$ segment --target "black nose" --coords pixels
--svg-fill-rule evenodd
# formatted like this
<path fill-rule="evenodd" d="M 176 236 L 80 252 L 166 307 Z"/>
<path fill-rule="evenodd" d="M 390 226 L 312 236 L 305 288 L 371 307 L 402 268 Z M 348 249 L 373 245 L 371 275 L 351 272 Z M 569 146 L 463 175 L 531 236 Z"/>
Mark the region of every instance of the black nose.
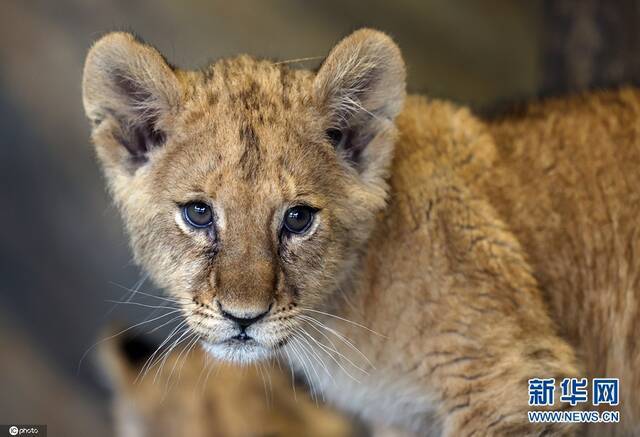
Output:
<path fill-rule="evenodd" d="M 261 319 L 265 317 L 270 310 L 271 306 L 265 311 L 255 316 L 247 317 L 239 317 L 225 310 L 219 302 L 218 304 L 219 308 L 223 316 L 228 319 L 234 322 L 244 331 L 248 327 Z"/>

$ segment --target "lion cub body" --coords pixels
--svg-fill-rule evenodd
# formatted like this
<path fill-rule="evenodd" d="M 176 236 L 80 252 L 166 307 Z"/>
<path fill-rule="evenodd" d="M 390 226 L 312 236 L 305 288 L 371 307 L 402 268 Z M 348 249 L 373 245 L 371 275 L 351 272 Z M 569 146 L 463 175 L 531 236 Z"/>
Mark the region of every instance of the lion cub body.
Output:
<path fill-rule="evenodd" d="M 478 420 L 498 435 L 503 433 L 524 434 L 526 427 L 497 431 L 498 422 L 530 410 L 525 396 L 527 375 L 542 375 L 560 380 L 569 373 L 582 377 L 620 377 L 622 425 L 590 425 L 585 429 L 593 435 L 631 435 L 639 430 L 640 404 L 640 349 L 637 344 L 640 332 L 640 225 L 640 91 L 634 89 L 586 94 L 534 104 L 517 114 L 486 122 L 475 117 L 466 109 L 444 102 L 411 96 L 396 122 L 399 130 L 392 170 L 389 205 L 369 244 L 359 289 L 339 311 L 345 318 L 357 320 L 391 337 L 385 341 L 339 321 L 327 321 L 357 343 L 371 347 L 363 352 L 377 358 L 378 366 L 394 371 L 370 379 L 387 399 L 376 406 L 348 390 L 337 392 L 337 401 L 376 418 L 394 409 L 393 417 L 406 424 L 419 405 L 470 424 L 468 431 L 483 429 Z M 488 378 L 517 388 L 507 391 L 500 388 L 486 399 L 486 412 L 495 407 L 496 414 L 475 413 L 468 405 L 481 400 Z M 416 391 L 416 380 L 425 380 L 440 390 Z M 558 331 L 576 350 L 579 360 L 575 361 L 569 348 L 551 332 Z M 350 383 L 355 393 L 361 385 Z M 567 364 L 576 362 L 578 371 Z M 427 429 L 426 423 L 414 429 Z"/>
<path fill-rule="evenodd" d="M 94 125 L 93 139 L 111 189 L 129 231 L 136 260 L 180 303 L 191 330 L 212 354 L 223 359 L 245 362 L 276 354 L 291 363 L 320 392 L 335 403 L 369 419 L 423 435 L 431 432 L 446 435 L 558 435 L 575 433 L 577 424 L 528 422 L 528 379 L 538 378 L 620 377 L 622 424 L 603 425 L 602 432 L 628 434 L 639 431 L 640 351 L 637 341 L 640 284 L 639 187 L 640 150 L 638 92 L 632 89 L 591 94 L 533 105 L 521 114 L 487 122 L 452 104 L 404 94 L 404 65 L 399 50 L 386 34 L 363 29 L 344 39 L 333 49 L 316 74 L 245 56 L 217 61 L 203 71 L 182 71 L 169 66 L 156 50 L 125 34 L 110 34 L 96 43 L 87 57 L 83 87 L 85 108 Z M 285 226 L 286 215 L 297 208 L 307 211 L 308 225 L 293 232 Z M 184 211 L 194 203 L 212 219 L 202 227 L 190 225 Z M 557 389 L 552 410 L 566 409 Z"/>
<path fill-rule="evenodd" d="M 201 437 L 346 437 L 358 435 L 357 430 L 346 418 L 326 407 L 321 407 L 308 396 L 303 387 L 296 388 L 288 373 L 269 364 L 247 368 L 242 368 L 213 361 L 198 348 L 188 351 L 184 348 L 169 353 L 163 365 L 145 375 L 144 364 L 155 348 L 143 343 L 144 337 L 120 337 L 112 344 L 103 345 L 100 352 L 102 366 L 114 392 L 113 403 L 114 429 L 116 437 L 174 437 L 178 436 Z"/>

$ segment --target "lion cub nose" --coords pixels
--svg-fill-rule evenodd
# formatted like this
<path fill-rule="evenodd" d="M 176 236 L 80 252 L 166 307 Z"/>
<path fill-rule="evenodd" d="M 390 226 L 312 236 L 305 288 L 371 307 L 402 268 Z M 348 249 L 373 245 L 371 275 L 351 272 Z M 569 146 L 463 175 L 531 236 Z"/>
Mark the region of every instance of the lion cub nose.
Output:
<path fill-rule="evenodd" d="M 222 315 L 226 318 L 234 322 L 243 330 L 265 317 L 269 312 L 271 308 L 271 305 L 263 312 L 257 314 L 255 313 L 251 313 L 235 314 L 232 312 L 225 310 L 222 305 L 218 301 L 218 305 Z"/>

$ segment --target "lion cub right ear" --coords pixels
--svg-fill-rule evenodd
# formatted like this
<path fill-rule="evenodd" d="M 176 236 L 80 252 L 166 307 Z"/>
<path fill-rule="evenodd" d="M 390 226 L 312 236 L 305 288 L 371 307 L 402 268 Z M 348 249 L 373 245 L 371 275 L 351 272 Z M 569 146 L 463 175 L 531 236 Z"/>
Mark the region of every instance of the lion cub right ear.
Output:
<path fill-rule="evenodd" d="M 180 104 L 182 93 L 180 82 L 172 68 L 156 49 L 140 42 L 128 33 L 116 32 L 104 36 L 93 45 L 86 58 L 83 76 L 83 100 L 85 111 L 93 124 L 93 139 L 100 159 L 107 169 L 126 167 L 129 171 L 146 162 L 151 151 L 164 143 L 172 118 Z"/>

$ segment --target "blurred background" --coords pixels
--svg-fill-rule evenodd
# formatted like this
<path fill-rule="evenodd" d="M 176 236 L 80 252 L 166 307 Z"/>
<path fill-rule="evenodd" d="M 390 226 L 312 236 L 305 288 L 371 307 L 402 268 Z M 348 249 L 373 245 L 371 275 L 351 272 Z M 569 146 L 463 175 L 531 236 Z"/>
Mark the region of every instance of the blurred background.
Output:
<path fill-rule="evenodd" d="M 330 0 L 315 2 L 288 0 L 261 1 L 185 0 L 181 1 L 27 0 L 3 0 L 0 13 L 0 424 L 27 423 L 49 424 L 49 435 L 78 436 L 112 436 L 107 391 L 91 349 L 107 323 L 115 319 L 131 326 L 149 317 L 150 308 L 107 302 L 126 298 L 127 289 L 139 285 L 146 294 L 156 292 L 133 264 L 119 217 L 109 201 L 89 140 L 89 127 L 81 105 L 81 75 L 84 56 L 93 41 L 108 30 L 131 30 L 160 49 L 172 63 L 184 68 L 204 66 L 213 59 L 243 52 L 284 60 L 323 56 L 341 37 L 364 25 L 390 32 L 402 49 L 408 66 L 409 90 L 470 104 L 479 113 L 492 114 L 522 100 L 590 88 L 634 82 L 640 77 L 639 2 L 632 0 L 609 1 L 581 0 L 507 0 L 465 1 L 427 0 L 366 1 Z M 307 69 L 318 66 L 320 59 L 296 64 Z"/>

